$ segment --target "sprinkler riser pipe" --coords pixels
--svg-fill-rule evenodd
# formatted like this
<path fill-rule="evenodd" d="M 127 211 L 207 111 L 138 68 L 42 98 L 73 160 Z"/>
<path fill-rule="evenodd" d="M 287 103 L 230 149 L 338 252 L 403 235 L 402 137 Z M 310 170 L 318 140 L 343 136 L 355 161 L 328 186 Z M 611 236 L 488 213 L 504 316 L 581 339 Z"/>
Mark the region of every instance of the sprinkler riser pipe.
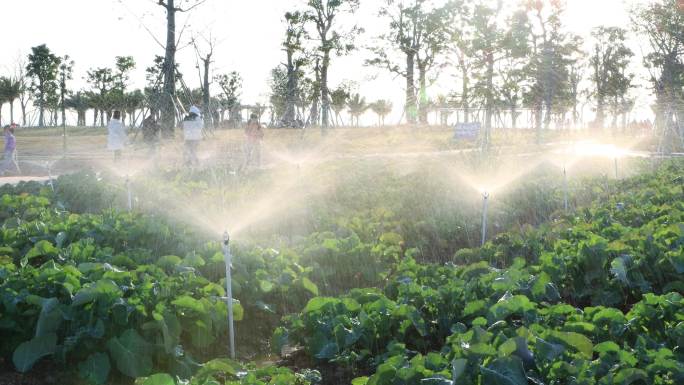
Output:
<path fill-rule="evenodd" d="M 236 358 L 235 347 L 234 325 L 233 314 L 232 282 L 231 271 L 232 257 L 229 246 L 229 236 L 227 232 L 224 232 L 223 247 L 224 260 L 226 268 L 226 287 L 227 305 L 229 336 L 229 347 L 231 360 Z"/>
<path fill-rule="evenodd" d="M 563 180 L 564 200 L 564 209 L 567 213 L 568 209 L 568 184 L 567 175 L 567 171 L 564 167 L 563 172 Z"/>
<path fill-rule="evenodd" d="M 133 208 L 132 190 L 130 180 L 127 176 L 126 180 L 127 198 L 128 211 L 131 212 Z"/>
<path fill-rule="evenodd" d="M 482 222 L 481 243 L 481 247 L 485 245 L 487 232 L 487 222 L 488 206 L 489 194 L 485 192 L 484 194 L 483 192 L 483 213 Z"/>
<path fill-rule="evenodd" d="M 614 162 L 615 178 L 618 179 L 619 179 L 618 166 L 618 157 L 614 158 Z"/>

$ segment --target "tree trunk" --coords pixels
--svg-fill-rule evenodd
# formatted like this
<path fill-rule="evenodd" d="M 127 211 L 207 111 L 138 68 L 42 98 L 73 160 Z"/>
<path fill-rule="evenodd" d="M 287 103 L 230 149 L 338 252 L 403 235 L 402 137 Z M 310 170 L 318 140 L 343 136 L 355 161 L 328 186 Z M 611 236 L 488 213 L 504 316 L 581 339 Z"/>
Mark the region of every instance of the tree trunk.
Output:
<path fill-rule="evenodd" d="M 39 103 L 39 127 L 44 127 L 44 111 L 45 97 L 44 93 L 45 89 L 44 85 L 42 81 L 40 81 L 39 88 L 40 92 Z"/>
<path fill-rule="evenodd" d="M 517 120 L 518 116 L 517 112 L 517 108 L 515 105 L 511 105 L 510 110 L 511 116 L 512 130 L 516 130 L 517 128 Z"/>
<path fill-rule="evenodd" d="M 176 120 L 174 99 L 175 95 L 176 75 L 175 71 L 176 37 L 176 26 L 175 15 L 177 10 L 174 3 L 175 0 L 167 0 L 165 6 L 167 14 L 167 36 L 165 53 L 165 57 L 163 65 L 163 92 L 161 114 L 162 131 L 165 137 L 169 138 L 173 136 Z"/>
<path fill-rule="evenodd" d="M 13 109 L 14 100 L 10 100 L 12 101 L 9 101 L 10 111 L 10 123 L 13 124 L 14 122 L 14 107 Z"/>
<path fill-rule="evenodd" d="M 494 67 L 494 61 L 493 52 L 487 52 L 487 62 L 486 81 L 487 83 L 486 98 L 485 125 L 484 130 L 483 145 L 485 149 L 488 149 L 490 141 L 492 126 L 492 119 L 494 104 L 494 91 L 493 87 Z"/>
<path fill-rule="evenodd" d="M 22 113 L 22 126 L 24 126 L 25 127 L 27 123 L 26 114 L 26 108 L 28 103 L 28 99 L 25 104 L 24 102 L 20 100 L 20 104 Z"/>
<path fill-rule="evenodd" d="M 461 65 L 462 79 L 462 86 L 461 107 L 463 108 L 464 116 L 464 123 L 469 123 L 469 77 L 466 65 Z"/>
<path fill-rule="evenodd" d="M 321 96 L 320 90 L 315 90 L 314 97 L 312 101 L 309 119 L 310 124 L 314 126 L 319 124 L 319 108 L 320 94 Z M 316 63 L 314 69 L 315 82 L 320 88 L 320 70 L 319 59 L 316 59 Z"/>
<path fill-rule="evenodd" d="M 410 124 L 416 124 L 416 98 L 414 78 L 415 56 L 412 50 L 411 52 L 406 53 L 406 103 L 405 110 L 407 122 Z"/>
<path fill-rule="evenodd" d="M 321 127 L 323 133 L 325 133 L 329 123 L 328 119 L 329 115 L 329 107 L 330 103 L 329 99 L 328 80 L 328 70 L 330 62 L 330 54 L 329 49 L 326 49 L 323 54 L 323 60 L 321 68 L 321 80 L 320 84 L 321 90 L 321 97 L 322 109 L 321 118 L 322 122 Z M 322 45 L 327 47 L 327 42 Z"/>
<path fill-rule="evenodd" d="M 419 98 L 418 102 L 419 116 L 419 123 L 427 125 L 428 123 L 428 105 L 426 85 L 426 65 L 419 60 L 418 62 L 419 78 Z"/>
<path fill-rule="evenodd" d="M 294 51 L 292 48 L 288 48 L 287 53 L 287 83 L 285 107 L 284 116 L 283 114 L 282 122 L 285 127 L 294 127 L 296 96 L 296 72 L 294 67 L 293 58 Z"/>
<path fill-rule="evenodd" d="M 93 127 L 97 127 L 98 115 L 99 110 L 96 108 L 94 109 L 93 110 L 93 123 L 92 125 Z"/>
<path fill-rule="evenodd" d="M 212 54 L 208 54 L 204 60 L 203 58 L 204 68 L 203 91 L 203 105 L 205 117 L 208 121 L 208 126 L 213 127 L 213 115 L 210 110 L 210 90 L 209 74 L 211 59 Z"/>

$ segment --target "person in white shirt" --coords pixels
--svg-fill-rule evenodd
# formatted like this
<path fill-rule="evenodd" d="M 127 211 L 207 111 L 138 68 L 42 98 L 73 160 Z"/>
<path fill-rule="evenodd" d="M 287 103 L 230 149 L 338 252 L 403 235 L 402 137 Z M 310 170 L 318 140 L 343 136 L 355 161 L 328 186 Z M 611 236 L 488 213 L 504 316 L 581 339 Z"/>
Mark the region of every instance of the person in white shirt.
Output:
<path fill-rule="evenodd" d="M 127 136 L 126 129 L 121 120 L 121 111 L 114 111 L 112 117 L 108 123 L 107 129 L 108 129 L 107 149 L 114 152 L 114 160 L 116 161 L 120 160 L 122 152 L 126 144 Z"/>
<path fill-rule="evenodd" d="M 197 156 L 197 152 L 200 140 L 202 140 L 203 121 L 200 115 L 200 111 L 198 107 L 192 106 L 189 111 L 188 116 L 184 119 L 182 123 L 185 145 L 184 161 L 186 165 L 194 166 L 199 164 L 199 160 Z"/>

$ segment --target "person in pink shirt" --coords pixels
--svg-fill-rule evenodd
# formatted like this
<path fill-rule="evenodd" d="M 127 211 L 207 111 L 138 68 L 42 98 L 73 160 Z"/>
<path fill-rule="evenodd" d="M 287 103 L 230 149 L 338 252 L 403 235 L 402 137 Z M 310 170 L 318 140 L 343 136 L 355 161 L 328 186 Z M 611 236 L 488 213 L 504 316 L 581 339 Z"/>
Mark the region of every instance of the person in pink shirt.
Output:
<path fill-rule="evenodd" d="M 16 139 L 14 135 L 14 130 L 16 126 L 13 124 L 4 127 L 4 142 L 5 140 L 4 155 L 1 173 L 3 175 L 9 171 L 12 170 L 13 173 L 20 174 L 20 169 L 17 161 L 16 150 Z"/>

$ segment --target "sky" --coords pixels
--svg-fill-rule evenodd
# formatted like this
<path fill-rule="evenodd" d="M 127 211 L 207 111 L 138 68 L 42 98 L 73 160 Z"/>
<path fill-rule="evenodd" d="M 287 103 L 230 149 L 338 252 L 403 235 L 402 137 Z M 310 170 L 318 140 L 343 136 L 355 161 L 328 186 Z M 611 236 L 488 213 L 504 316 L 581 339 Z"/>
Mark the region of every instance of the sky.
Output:
<path fill-rule="evenodd" d="M 84 78 L 89 68 L 114 65 L 115 56 L 133 56 L 138 64 L 131 77 L 132 87 L 143 87 L 145 83 L 145 68 L 150 66 L 155 55 L 163 55 L 163 49 L 157 41 L 165 41 L 165 10 L 153 0 L 22 0 L 18 1 L 3 1 L 2 7 L 4 32 L 1 44 L 0 76 L 14 73 L 18 59 L 26 57 L 33 45 L 46 44 L 57 55 L 67 54 L 75 61 L 73 89 L 88 88 Z M 243 78 L 242 102 L 246 104 L 267 103 L 269 90 L 268 81 L 270 71 L 284 60 L 280 45 L 284 29 L 283 15 L 286 11 L 302 8 L 305 0 L 207 0 L 204 4 L 178 18 L 178 29 L 184 29 L 177 58 L 189 88 L 199 87 L 195 50 L 187 44 L 191 37 L 214 37 L 218 43 L 215 54 L 214 73 L 239 72 Z M 363 67 L 363 60 L 368 57 L 367 51 L 361 49 L 344 58 L 334 59 L 330 72 L 330 83 L 332 87 L 344 81 L 351 81 L 358 85 L 358 91 L 369 100 L 391 99 L 398 111 L 402 103 L 403 81 L 392 77 L 374 68 Z M 566 0 L 567 8 L 565 21 L 570 31 L 588 37 L 591 29 L 599 25 L 614 25 L 629 28 L 628 9 L 634 1 L 650 1 L 646 0 Z M 366 33 L 357 39 L 356 44 L 362 47 L 368 44 L 372 37 L 382 32 L 386 23 L 377 17 L 377 10 L 382 0 L 361 0 L 361 9 L 348 22 L 354 21 L 365 28 Z M 457 87 L 456 80 L 440 79 L 433 89 L 447 91 Z M 633 41 L 636 53 L 646 49 L 645 42 Z M 648 100 L 644 96 L 637 104 L 648 105 Z M 7 120 L 8 106 L 3 109 L 3 121 Z M 518 0 L 502 0 L 512 6 Z"/>

